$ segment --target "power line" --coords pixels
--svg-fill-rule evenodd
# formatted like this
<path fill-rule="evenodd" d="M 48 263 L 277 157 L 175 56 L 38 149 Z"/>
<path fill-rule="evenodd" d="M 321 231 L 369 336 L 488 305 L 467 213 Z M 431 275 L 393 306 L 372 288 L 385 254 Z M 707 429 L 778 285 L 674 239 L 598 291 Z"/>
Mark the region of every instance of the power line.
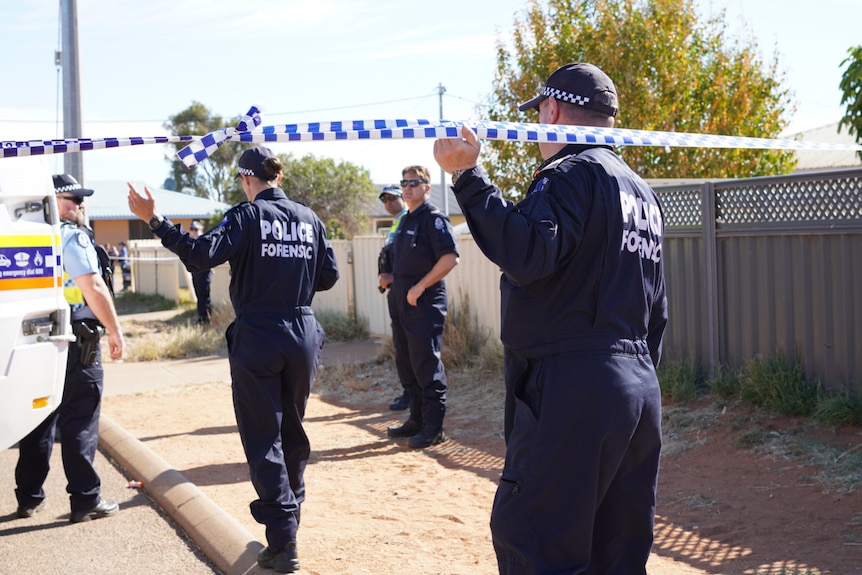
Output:
<path fill-rule="evenodd" d="M 378 102 L 326 108 L 311 109 L 288 112 L 279 112 L 271 113 L 265 112 L 265 115 L 270 116 L 286 115 L 310 113 L 341 110 L 344 109 L 351 109 L 403 102 L 429 98 L 435 96 L 433 94 L 426 95 Z"/>
<path fill-rule="evenodd" d="M 430 93 L 426 95 L 368 103 L 334 107 L 303 110 L 284 112 L 264 112 L 265 117 L 274 116 L 292 115 L 343 110 L 374 106 L 418 100 L 430 98 L 438 96 L 436 88 L 434 93 Z M 162 123 L 167 120 L 163 118 L 162 119 L 114 120 L 88 120 L 87 123 L 96 124 L 137 123 Z M 4 119 L 0 118 L 0 122 L 9 123 L 45 124 L 56 122 L 53 120 Z M 479 103 L 462 97 L 445 94 L 448 97 L 475 104 Z"/>

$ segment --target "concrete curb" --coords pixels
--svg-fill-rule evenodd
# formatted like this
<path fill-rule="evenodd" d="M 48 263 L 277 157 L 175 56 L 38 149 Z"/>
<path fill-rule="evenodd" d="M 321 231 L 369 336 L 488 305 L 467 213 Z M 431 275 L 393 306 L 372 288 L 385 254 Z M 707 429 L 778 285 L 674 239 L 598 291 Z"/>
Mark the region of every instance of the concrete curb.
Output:
<path fill-rule="evenodd" d="M 247 575 L 272 573 L 259 567 L 256 562 L 257 554 L 264 547 L 251 533 L 203 494 L 200 489 L 124 429 L 102 413 L 100 420 L 100 445 L 130 476 L 143 483 L 143 488 L 187 534 L 216 566 L 220 570 L 227 575 Z"/>

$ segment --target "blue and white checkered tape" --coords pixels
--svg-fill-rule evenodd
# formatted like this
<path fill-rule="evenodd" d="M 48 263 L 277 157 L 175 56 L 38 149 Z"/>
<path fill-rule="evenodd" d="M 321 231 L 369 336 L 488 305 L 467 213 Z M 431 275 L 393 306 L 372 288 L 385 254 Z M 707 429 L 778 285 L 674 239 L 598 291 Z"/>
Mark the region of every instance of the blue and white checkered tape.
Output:
<path fill-rule="evenodd" d="M 252 143 L 409 139 L 448 139 L 460 137 L 460 127 L 465 124 L 473 129 L 480 139 L 509 141 L 596 144 L 619 146 L 638 146 L 846 151 L 862 151 L 862 145 L 825 143 L 794 140 L 624 129 L 511 122 L 426 120 L 422 119 L 382 119 L 318 122 L 263 126 L 259 107 L 252 106 L 235 127 L 221 128 L 203 136 L 170 136 L 32 141 L 0 141 L 3 157 L 9 157 L 74 152 L 134 145 L 191 142 L 176 154 L 186 166 L 192 167 L 216 151 L 220 145 L 229 140 Z"/>
<path fill-rule="evenodd" d="M 165 144 L 183 142 L 194 142 L 198 136 L 157 136 L 155 137 L 130 137 L 120 138 L 116 137 L 102 138 L 83 138 L 58 140 L 0 141 L 0 157 L 5 158 L 11 157 L 43 155 L 74 152 L 149 144 Z"/>
<path fill-rule="evenodd" d="M 213 153 L 225 142 L 242 133 L 246 133 L 258 127 L 262 121 L 259 108 L 253 105 L 240 121 L 235 128 L 224 128 L 211 132 L 178 151 L 177 155 L 184 164 L 190 167 L 203 160 Z"/>

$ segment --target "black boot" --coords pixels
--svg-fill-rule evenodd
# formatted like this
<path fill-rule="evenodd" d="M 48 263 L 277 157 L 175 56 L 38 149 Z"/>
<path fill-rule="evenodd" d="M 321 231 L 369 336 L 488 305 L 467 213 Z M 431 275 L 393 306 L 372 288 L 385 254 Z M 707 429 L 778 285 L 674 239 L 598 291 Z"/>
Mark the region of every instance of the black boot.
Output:
<path fill-rule="evenodd" d="M 419 449 L 425 448 L 442 443 L 446 440 L 442 427 L 435 429 L 423 429 L 420 433 L 412 435 L 407 443 L 410 448 Z"/>
<path fill-rule="evenodd" d="M 280 573 L 292 573 L 296 571 L 300 568 L 295 542 L 289 542 L 286 546 L 278 550 L 273 550 L 268 546 L 260 551 L 257 558 L 257 562 L 260 567 L 274 570 Z"/>
<path fill-rule="evenodd" d="M 402 411 L 408 409 L 409 405 L 409 399 L 406 391 L 399 396 L 395 398 L 389 406 L 389 410 L 398 411 Z"/>
<path fill-rule="evenodd" d="M 406 438 L 415 436 L 422 430 L 421 425 L 417 423 L 414 419 L 408 419 L 405 423 L 400 426 L 392 427 L 387 427 L 387 435 L 391 438 Z"/>

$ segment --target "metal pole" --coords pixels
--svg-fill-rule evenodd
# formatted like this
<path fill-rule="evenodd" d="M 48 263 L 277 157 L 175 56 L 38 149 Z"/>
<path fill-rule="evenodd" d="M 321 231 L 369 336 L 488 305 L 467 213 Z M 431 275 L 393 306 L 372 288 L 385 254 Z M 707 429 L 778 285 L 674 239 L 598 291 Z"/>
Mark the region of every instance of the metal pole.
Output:
<path fill-rule="evenodd" d="M 440 183 L 443 202 L 443 213 L 448 217 L 449 213 L 448 198 L 448 191 L 446 183 L 446 176 L 445 172 L 441 167 L 440 174 Z M 443 118 L 443 95 L 446 91 L 446 88 L 440 83 L 438 84 L 439 106 L 439 118 L 442 122 Z"/>
<path fill-rule="evenodd" d="M 80 83 L 78 50 L 77 11 L 77 0 L 61 0 L 61 7 L 63 102 L 63 114 L 64 136 L 67 139 L 82 137 L 82 124 L 80 100 Z M 80 152 L 64 154 L 64 168 L 65 172 L 75 177 L 78 182 L 84 184 L 83 171 L 83 160 Z"/>

